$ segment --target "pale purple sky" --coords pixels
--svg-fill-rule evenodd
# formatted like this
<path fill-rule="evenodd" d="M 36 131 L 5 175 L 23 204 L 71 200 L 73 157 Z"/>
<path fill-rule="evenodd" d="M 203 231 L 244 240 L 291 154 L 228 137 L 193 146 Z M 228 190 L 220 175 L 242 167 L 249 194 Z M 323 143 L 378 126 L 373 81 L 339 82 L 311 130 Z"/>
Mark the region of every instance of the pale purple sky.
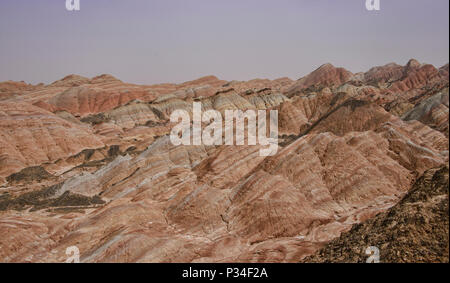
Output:
<path fill-rule="evenodd" d="M 105 73 L 111 74 L 126 82 L 146 84 L 165 82 L 181 82 L 212 74 L 226 80 L 248 80 L 254 78 L 275 78 L 287 76 L 297 80 L 327 61 L 355 72 L 365 71 L 373 66 L 394 62 L 405 64 L 412 57 L 439 67 L 449 62 L 449 0 L 381 0 L 381 12 L 370 12 L 365 9 L 365 0 L 81 0 L 81 12 L 68 12 L 65 8 L 65 0 L 0 0 L 0 81 L 10 80 L 49 83 L 72 73 L 90 77 Z"/>

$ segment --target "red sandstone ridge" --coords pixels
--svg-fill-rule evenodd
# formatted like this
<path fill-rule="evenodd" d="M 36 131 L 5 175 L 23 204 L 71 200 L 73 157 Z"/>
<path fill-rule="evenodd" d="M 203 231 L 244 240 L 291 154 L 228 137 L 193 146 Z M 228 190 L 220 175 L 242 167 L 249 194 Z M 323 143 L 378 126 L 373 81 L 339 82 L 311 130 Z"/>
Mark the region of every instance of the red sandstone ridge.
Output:
<path fill-rule="evenodd" d="M 1 93 L 10 92 L 15 92 L 19 93 L 23 91 L 28 90 L 35 88 L 34 86 L 26 83 L 22 81 L 22 82 L 7 81 L 5 82 L 1 82 L 0 85 L 0 91 Z"/>
<path fill-rule="evenodd" d="M 310 87 L 317 87 L 315 88 L 334 86 L 338 86 L 346 82 L 352 78 L 353 74 L 345 69 L 343 68 L 337 68 L 328 63 L 321 66 L 317 69 L 308 75 L 300 79 L 295 83 L 291 87 L 288 91 L 289 94 L 292 95 Z"/>
<path fill-rule="evenodd" d="M 27 103 L 20 103 L 0 102 L 0 176 L 5 177 L 24 168 L 41 164 L 45 162 L 53 162 L 62 157 L 66 157 L 78 153 L 87 148 L 94 148 L 103 147 L 103 143 L 95 136 L 86 129 L 68 122 L 38 107 L 33 106 Z"/>
<path fill-rule="evenodd" d="M 383 66 L 379 66 L 371 68 L 369 71 L 363 74 L 364 78 L 364 81 L 369 82 L 391 82 L 399 80 L 403 77 L 404 73 L 404 67 L 395 63 L 390 63 Z"/>
<path fill-rule="evenodd" d="M 349 230 L 361 223 L 372 223 L 387 211 L 394 211 L 426 172 L 448 164 L 448 65 L 438 69 L 411 59 L 406 66 L 390 64 L 357 74 L 326 64 L 295 82 L 287 78 L 227 82 L 211 76 L 180 84 L 138 85 L 123 82 L 109 75 L 87 78 L 71 75 L 49 85 L 34 86 L 6 83 L 0 105 L 0 253 L 1 262 L 65 262 L 67 246 L 79 247 L 82 262 L 300 262 L 324 248 L 327 252 L 335 241 L 358 241 Z M 192 113 L 192 101 L 200 102 L 205 110 L 279 110 L 279 150 L 275 156 L 263 157 L 259 155 L 260 146 L 173 146 L 168 135 L 172 127 L 169 118 L 173 110 L 182 109 Z M 389 225 L 390 231 L 398 231 L 398 220 Z M 449 232 L 440 223 L 437 231 Z M 439 239 L 441 233 L 424 239 Z M 414 240 L 420 242 L 420 234 Z"/>
<path fill-rule="evenodd" d="M 90 79 L 77 75 L 71 74 L 73 75 L 69 75 L 58 81 L 56 81 L 51 84 L 52 86 L 69 87 L 74 87 L 90 83 L 91 81 Z"/>
<path fill-rule="evenodd" d="M 19 95 L 24 92 L 34 90 L 43 85 L 41 85 L 33 86 L 35 85 L 28 84 L 22 81 L 22 82 L 7 81 L 5 82 L 0 82 L 0 101 L 8 99 L 16 95 Z"/>
<path fill-rule="evenodd" d="M 217 87 L 221 86 L 226 83 L 226 81 L 220 80 L 217 77 L 213 76 L 207 76 L 191 81 L 185 82 L 179 85 L 178 88 L 194 87 L 204 85 L 208 85 L 213 87 Z"/>
<path fill-rule="evenodd" d="M 87 87 L 79 86 L 77 87 L 73 87 L 52 98 L 47 102 L 51 105 L 55 105 L 56 109 L 61 109 L 77 115 L 84 116 L 88 114 L 103 112 L 124 104 L 134 99 L 146 97 L 150 94 L 144 90 L 138 90 L 128 91 L 114 90 L 106 91 L 94 89 Z"/>
<path fill-rule="evenodd" d="M 441 77 L 447 77 L 448 79 L 449 73 L 449 64 L 447 64 L 443 66 L 439 69 L 439 74 L 440 72 Z"/>
<path fill-rule="evenodd" d="M 433 66 L 429 64 L 421 64 L 417 61 L 412 58 L 404 68 L 404 78 L 403 78 L 397 82 L 395 82 L 391 88 L 394 91 L 405 91 L 414 88 L 418 88 L 431 83 L 440 79 L 441 77 L 438 70 Z"/>

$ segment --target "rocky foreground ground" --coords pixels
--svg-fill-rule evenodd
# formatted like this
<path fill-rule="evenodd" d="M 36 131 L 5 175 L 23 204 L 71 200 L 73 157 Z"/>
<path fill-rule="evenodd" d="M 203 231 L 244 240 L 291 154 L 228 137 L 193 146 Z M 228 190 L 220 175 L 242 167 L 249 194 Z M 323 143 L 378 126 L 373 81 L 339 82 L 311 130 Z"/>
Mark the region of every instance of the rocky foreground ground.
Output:
<path fill-rule="evenodd" d="M 381 260 L 396 262 L 448 262 L 448 188 L 448 153 L 449 123 L 448 64 L 440 68 L 410 60 L 404 67 L 393 63 L 355 74 L 327 63 L 296 82 L 284 77 L 276 80 L 223 81 L 211 76 L 180 84 L 138 85 L 125 83 L 109 75 L 103 75 L 90 79 L 72 74 L 49 85 L 30 85 L 23 82 L 0 82 L 0 262 L 65 262 L 67 247 L 78 246 L 82 262 L 280 262 L 319 261 L 358 262 L 366 260 L 365 245 L 370 244 L 380 247 Z M 172 127 L 169 118 L 173 110 L 182 109 L 191 113 L 193 101 L 201 102 L 203 110 L 214 109 L 223 113 L 227 109 L 278 110 L 280 148 L 275 156 L 261 158 L 258 146 L 173 146 L 168 135 Z"/>
<path fill-rule="evenodd" d="M 448 166 L 443 168 L 429 170 L 418 180 L 404 198 L 392 208 L 360 224 L 355 224 L 349 232 L 345 232 L 338 238 L 328 244 L 315 255 L 302 260 L 306 262 L 332 262 L 349 263 L 366 262 L 368 257 L 365 252 L 368 247 L 377 247 L 379 251 L 379 261 L 389 263 L 399 263 L 418 262 L 423 263 L 434 262 L 449 263 L 449 181 L 448 177 L 449 171 Z"/>

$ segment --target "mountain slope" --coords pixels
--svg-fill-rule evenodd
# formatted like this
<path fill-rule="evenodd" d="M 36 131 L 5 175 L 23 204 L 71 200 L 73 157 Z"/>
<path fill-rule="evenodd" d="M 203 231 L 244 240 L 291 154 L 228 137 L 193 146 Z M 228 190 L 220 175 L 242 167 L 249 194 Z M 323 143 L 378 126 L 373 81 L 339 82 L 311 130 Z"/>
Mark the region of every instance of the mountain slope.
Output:
<path fill-rule="evenodd" d="M 449 181 L 448 177 L 449 173 L 448 167 L 427 171 L 413 186 L 406 196 L 396 205 L 392 208 L 363 223 L 353 226 L 349 232 L 344 233 L 338 238 L 332 241 L 314 255 L 305 259 L 304 262 L 365 262 L 368 256 L 365 252 L 366 248 L 370 246 L 378 247 L 380 251 L 380 262 L 393 263 L 407 262 L 411 263 L 424 262 L 449 262 Z"/>
<path fill-rule="evenodd" d="M 226 82 L 211 76 L 180 84 L 136 85 L 125 83 L 109 75 L 102 75 L 91 79 L 72 75 L 49 85 L 33 86 L 8 82 L 0 86 L 0 247 L 0 262 L 64 262 L 66 247 L 78 246 L 83 262 L 299 262 L 357 224 L 367 221 L 395 206 L 427 170 L 448 164 L 448 100 L 448 66 L 440 69 L 412 60 L 405 66 L 391 64 L 356 74 L 327 64 L 296 82 L 289 79 L 238 81 Z M 276 156 L 264 157 L 259 155 L 260 146 L 175 146 L 170 142 L 169 133 L 174 124 L 168 119 L 174 110 L 182 109 L 192 114 L 193 101 L 201 103 L 203 110 L 273 110 L 279 111 L 279 147 Z M 402 82 L 404 87 L 392 88 Z"/>

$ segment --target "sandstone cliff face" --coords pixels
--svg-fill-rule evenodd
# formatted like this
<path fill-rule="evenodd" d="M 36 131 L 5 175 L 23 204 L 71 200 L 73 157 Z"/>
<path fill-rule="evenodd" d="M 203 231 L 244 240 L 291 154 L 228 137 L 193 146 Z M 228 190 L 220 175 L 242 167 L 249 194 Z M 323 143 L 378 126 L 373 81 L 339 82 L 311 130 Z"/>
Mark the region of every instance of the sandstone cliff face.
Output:
<path fill-rule="evenodd" d="M 83 262 L 299 262 L 359 223 L 367 221 L 397 205 L 421 175 L 429 169 L 448 164 L 448 66 L 440 69 L 411 60 L 406 66 L 391 64 L 357 74 L 326 64 L 307 76 L 295 82 L 288 79 L 225 82 L 211 76 L 180 84 L 165 84 L 146 86 L 127 84 L 109 75 L 102 75 L 91 79 L 73 75 L 46 86 L 14 86 L 14 95 L 9 88 L 0 105 L 0 262 L 64 262 L 66 247 L 78 246 Z M 201 103 L 203 110 L 215 109 L 223 114 L 225 110 L 279 110 L 279 149 L 274 157 L 260 157 L 259 146 L 173 146 L 168 135 L 172 127 L 169 117 L 174 110 L 183 109 L 191 113 L 193 101 Z"/>

